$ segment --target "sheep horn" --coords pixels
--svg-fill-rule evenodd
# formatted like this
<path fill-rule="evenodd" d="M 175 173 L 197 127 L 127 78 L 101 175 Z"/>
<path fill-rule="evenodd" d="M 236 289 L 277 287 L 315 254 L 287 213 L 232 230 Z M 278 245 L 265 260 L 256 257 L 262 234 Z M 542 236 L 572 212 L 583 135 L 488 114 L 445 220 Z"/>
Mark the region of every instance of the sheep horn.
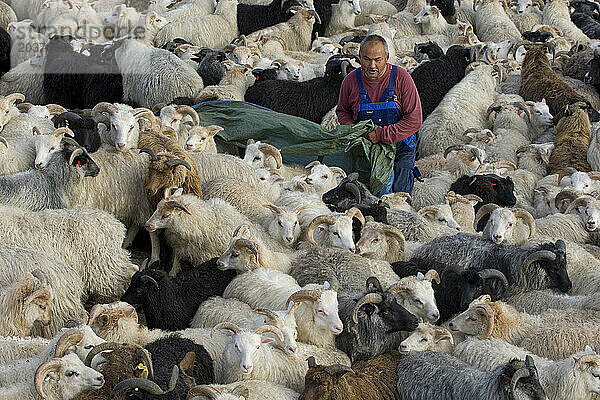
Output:
<path fill-rule="evenodd" d="M 308 205 L 303 205 L 301 206 L 300 206 L 293 210 L 294 213 L 297 214 L 301 211 L 307 209 L 311 207 Z"/>
<path fill-rule="evenodd" d="M 54 356 L 58 358 L 63 357 L 68 349 L 68 348 L 77 344 L 84 338 L 84 334 L 81 330 L 77 329 L 73 329 L 66 332 L 61 336 L 56 345 L 55 352 Z"/>
<path fill-rule="evenodd" d="M 343 188 L 350 193 L 353 194 L 356 200 L 356 203 L 360 204 L 362 199 L 360 191 L 358 185 L 352 182 L 346 182 Z"/>
<path fill-rule="evenodd" d="M 354 207 L 352 207 L 346 212 L 346 216 L 350 218 L 350 219 L 355 218 L 356 218 L 361 222 L 361 226 L 364 226 L 366 223 L 365 219 L 362 213 L 358 208 Z"/>
<path fill-rule="evenodd" d="M 209 400 L 216 400 L 217 396 L 221 394 L 221 392 L 214 388 L 210 386 L 204 385 L 199 385 L 190 389 L 187 395 L 187 400 L 190 400 L 195 397 L 201 396 L 206 398 Z"/>
<path fill-rule="evenodd" d="M 368 278 L 366 282 L 366 289 L 368 290 L 371 283 L 377 290 L 377 291 L 382 292 L 384 291 L 378 278 L 374 276 L 372 276 Z"/>
<path fill-rule="evenodd" d="M 418 215 L 423 216 L 425 216 L 429 214 L 438 212 L 439 211 L 437 207 L 435 206 L 424 206 L 426 207 L 422 207 L 418 212 Z"/>
<path fill-rule="evenodd" d="M 43 384 L 48 373 L 55 371 L 60 369 L 62 365 L 62 360 L 59 358 L 54 358 L 38 366 L 36 371 L 34 380 L 35 384 L 35 389 L 42 399 L 46 399 L 47 397 L 43 390 Z"/>
<path fill-rule="evenodd" d="M 61 127 L 56 129 L 55 129 L 52 134 L 53 136 L 58 137 L 61 135 L 68 135 L 72 137 L 74 137 L 74 132 L 73 134 L 72 130 L 67 127 Z"/>
<path fill-rule="evenodd" d="M 219 330 L 226 329 L 230 330 L 237 334 L 239 334 L 243 332 L 241 328 L 235 324 L 230 322 L 222 322 L 213 327 L 211 331 L 211 337 L 213 336 L 215 332 Z"/>
<path fill-rule="evenodd" d="M 167 201 L 166 200 L 165 205 L 170 207 L 173 208 L 179 209 L 183 211 L 189 215 L 192 215 L 192 213 L 183 205 L 175 201 Z"/>
<path fill-rule="evenodd" d="M 406 242 L 405 236 L 403 234 L 397 227 L 389 225 L 384 224 L 380 224 L 382 225 L 381 231 L 385 234 L 394 237 L 398 242 L 400 246 L 400 250 L 401 250 L 403 254 L 405 252 Z"/>
<path fill-rule="evenodd" d="M 196 111 L 191 107 L 187 105 L 181 105 L 183 106 L 179 106 L 176 108 L 177 112 L 183 115 L 187 115 L 191 117 L 194 125 L 199 127 L 200 123 L 199 117 Z"/>
<path fill-rule="evenodd" d="M 449 153 L 453 151 L 457 151 L 464 150 L 466 147 L 463 145 L 454 145 L 446 148 L 444 152 L 444 158 L 446 158 Z"/>
<path fill-rule="evenodd" d="M 115 350 L 119 345 L 118 343 L 114 342 L 105 342 L 94 346 L 94 347 L 88 354 L 85 359 L 84 364 L 88 367 L 90 367 L 93 359 L 96 355 L 104 351 L 111 350 Z"/>
<path fill-rule="evenodd" d="M 186 161 L 182 159 L 173 159 L 165 162 L 166 165 L 172 168 L 176 166 L 182 165 L 183 166 L 190 171 L 192 170 L 191 165 Z"/>
<path fill-rule="evenodd" d="M 590 179 L 595 180 L 600 180 L 600 172 L 598 171 L 592 171 L 587 173 L 590 178 Z"/>
<path fill-rule="evenodd" d="M 344 60 L 340 63 L 340 67 L 342 74 L 343 78 L 344 77 L 348 75 L 348 68 L 350 67 L 350 63 L 348 60 Z"/>
<path fill-rule="evenodd" d="M 303 290 L 305 289 L 294 292 L 286 301 L 285 309 L 288 309 L 289 304 L 292 300 L 295 303 L 299 303 L 303 301 L 309 301 L 313 302 L 318 300 L 321 295 L 321 290 Z"/>
<path fill-rule="evenodd" d="M 516 59 L 516 53 L 521 46 L 525 46 L 525 47 L 527 51 L 527 45 L 530 45 L 531 43 L 532 42 L 522 40 L 522 41 L 517 42 L 513 47 L 512 49 L 513 53 L 513 58 Z"/>
<path fill-rule="evenodd" d="M 563 202 L 568 199 L 570 204 L 580 196 L 573 190 L 566 189 L 567 190 L 563 190 L 556 195 L 555 200 L 555 207 L 560 210 Z"/>
<path fill-rule="evenodd" d="M 531 145 L 525 145 L 517 148 L 516 153 L 516 154 L 520 154 L 520 153 L 529 151 L 531 149 Z"/>
<path fill-rule="evenodd" d="M 498 169 L 499 168 L 507 168 L 512 170 L 513 171 L 517 170 L 517 166 L 513 163 L 511 161 L 505 160 L 499 160 L 501 161 L 497 161 L 492 164 L 494 168 Z"/>
<path fill-rule="evenodd" d="M 340 287 L 340 283 L 338 279 L 336 277 L 332 277 L 331 279 L 330 277 L 330 286 L 329 290 L 335 291 L 336 292 L 338 291 Z"/>
<path fill-rule="evenodd" d="M 560 185 L 561 180 L 565 177 L 567 176 L 571 176 L 573 173 L 578 172 L 575 168 L 571 167 L 565 167 L 557 174 L 558 176 L 558 184 Z"/>
<path fill-rule="evenodd" d="M 46 285 L 48 282 L 46 277 L 42 270 L 38 269 L 36 269 L 31 272 L 31 273 L 34 277 L 38 279 L 42 285 Z"/>
<path fill-rule="evenodd" d="M 438 273 L 435 269 L 431 269 L 427 271 L 425 275 L 425 279 L 429 280 L 431 283 L 431 281 L 435 281 L 438 285 L 441 283 L 440 277 Z"/>
<path fill-rule="evenodd" d="M 329 167 L 332 173 L 336 173 L 343 177 L 341 178 L 346 178 L 347 176 L 346 172 L 342 169 L 343 168 L 333 166 L 334 167 Z"/>
<path fill-rule="evenodd" d="M 311 356 L 306 359 L 306 360 L 308 363 L 309 368 L 317 368 L 318 366 L 317 364 L 314 356 Z"/>
<path fill-rule="evenodd" d="M 467 135 L 469 133 L 477 133 L 481 131 L 480 129 L 474 128 L 469 128 L 463 132 L 463 135 Z"/>
<path fill-rule="evenodd" d="M 580 206 L 587 207 L 588 205 L 592 200 L 592 198 L 584 196 L 581 196 L 576 199 L 572 202 L 570 203 L 565 212 L 567 214 L 572 211 L 576 208 Z"/>
<path fill-rule="evenodd" d="M 6 148 L 10 148 L 9 147 L 7 140 L 3 137 L 0 137 L 0 143 L 4 144 Z"/>
<path fill-rule="evenodd" d="M 596 354 L 586 354 L 581 357 L 575 361 L 573 368 L 573 373 L 575 376 L 575 369 L 576 367 L 585 365 L 587 363 L 591 364 L 595 366 L 600 365 L 600 361 L 598 355 Z"/>
<path fill-rule="evenodd" d="M 547 250 L 539 250 L 531 254 L 526 258 L 521 267 L 522 273 L 527 268 L 534 262 L 543 260 L 544 261 L 554 261 L 556 258 L 556 254 L 551 251 Z"/>
<path fill-rule="evenodd" d="M 25 96 L 23 94 L 19 93 L 13 93 L 6 96 L 2 99 L 3 104 L 7 106 L 14 104 L 17 100 L 23 101 L 25 100 Z"/>
<path fill-rule="evenodd" d="M 275 146 L 265 143 L 260 143 L 258 147 L 260 151 L 266 154 L 270 155 L 275 159 L 276 163 L 276 167 L 277 169 L 281 168 L 282 164 L 282 157 L 280 151 Z"/>
<path fill-rule="evenodd" d="M 16 106 L 20 113 L 27 113 L 33 106 L 33 104 L 28 102 L 25 102 L 21 103 Z"/>
<path fill-rule="evenodd" d="M 310 163 L 305 166 L 305 169 L 310 169 L 314 166 L 318 165 L 322 165 L 321 164 L 318 160 L 316 160 Z"/>
<path fill-rule="evenodd" d="M 140 280 L 145 283 L 151 283 L 154 287 L 155 285 L 156 290 L 159 290 L 160 288 L 159 284 L 158 283 L 155 279 L 150 276 L 146 275 L 145 275 L 141 277 Z"/>
<path fill-rule="evenodd" d="M 496 278 L 500 279 L 505 289 L 507 289 L 509 285 L 509 283 L 506 277 L 501 271 L 494 269 L 485 269 L 477 273 L 479 274 L 479 275 L 484 281 L 488 279 Z"/>
<path fill-rule="evenodd" d="M 112 115 L 113 115 L 118 111 L 117 107 L 110 103 L 106 102 L 100 102 L 93 108 L 91 112 L 91 116 L 95 116 L 102 112 L 106 112 Z"/>
<path fill-rule="evenodd" d="M 473 226 L 475 230 L 476 229 L 480 220 L 486 215 L 501 207 L 494 203 L 490 203 L 483 205 L 478 211 L 475 218 Z"/>
<path fill-rule="evenodd" d="M 355 372 L 349 367 L 345 365 L 338 364 L 334 364 L 326 367 L 324 369 L 325 372 L 332 376 L 336 375 L 343 372 L 344 373 L 349 372 L 355 375 Z"/>
<path fill-rule="evenodd" d="M 475 308 L 476 313 L 485 316 L 487 321 L 486 328 L 481 337 L 483 339 L 490 338 L 494 325 L 494 313 L 491 307 L 487 304 L 478 304 Z"/>
<path fill-rule="evenodd" d="M 530 374 L 529 370 L 525 367 L 518 369 L 513 375 L 511 379 L 511 391 L 514 396 L 518 395 L 517 394 L 516 390 L 518 382 L 520 379 L 525 378 L 530 376 Z"/>
<path fill-rule="evenodd" d="M 500 112 L 502 109 L 502 105 L 499 103 L 497 102 L 493 102 L 488 108 L 486 114 L 486 120 L 490 116 L 492 112 Z"/>
<path fill-rule="evenodd" d="M 157 161 L 158 159 L 155 153 L 152 149 L 148 148 L 143 148 L 139 150 L 140 155 L 142 153 L 146 153 L 150 155 L 152 161 Z"/>
<path fill-rule="evenodd" d="M 270 320 L 271 322 L 276 323 L 282 320 L 280 316 L 276 313 L 268 309 L 260 308 L 258 308 L 253 311 L 259 314 L 267 316 Z"/>
<path fill-rule="evenodd" d="M 358 324 L 358 312 L 360 308 L 364 305 L 369 304 L 378 304 L 382 302 L 384 298 L 380 294 L 376 293 L 368 293 L 360 299 L 353 310 L 352 319 L 355 324 Z"/>
<path fill-rule="evenodd" d="M 529 238 L 533 237 L 534 236 L 536 232 L 536 228 L 535 221 L 533 217 L 527 210 L 521 208 L 517 208 L 513 210 L 513 213 L 516 218 L 521 218 L 526 222 L 529 227 L 530 231 Z"/>
<path fill-rule="evenodd" d="M 140 378 L 129 378 L 117 384 L 113 389 L 110 394 L 110 398 L 121 398 L 121 395 L 130 389 L 137 388 L 154 395 L 160 395 L 165 394 L 161 387 L 152 381 L 148 379 Z"/>
<path fill-rule="evenodd" d="M 529 107 L 525 106 L 527 105 L 521 101 L 517 101 L 519 102 L 513 102 L 512 104 L 526 113 L 529 123 L 531 120 L 531 112 L 529 108 Z"/>
<path fill-rule="evenodd" d="M 258 264 L 259 260 L 259 253 L 255 243 L 248 239 L 240 238 L 241 239 L 236 239 L 234 243 L 234 247 L 238 250 L 241 248 L 248 248 L 254 255 Z"/>
<path fill-rule="evenodd" d="M 334 216 L 328 215 L 321 215 L 314 218 L 308 226 L 306 232 L 306 236 L 308 241 L 312 244 L 317 245 L 314 239 L 314 231 L 320 224 L 324 224 L 333 225 L 338 221 Z"/>
<path fill-rule="evenodd" d="M 47 104 L 46 107 L 51 115 L 59 115 L 68 111 L 67 109 L 57 104 Z"/>
<path fill-rule="evenodd" d="M 275 334 L 280 341 L 282 342 L 285 340 L 281 331 L 278 327 L 271 325 L 262 325 L 255 330 L 254 333 L 258 335 L 261 335 L 267 332 L 269 332 Z"/>
<path fill-rule="evenodd" d="M 266 204 L 262 206 L 268 208 L 277 214 L 280 215 L 283 213 L 283 210 L 275 205 L 271 204 Z"/>

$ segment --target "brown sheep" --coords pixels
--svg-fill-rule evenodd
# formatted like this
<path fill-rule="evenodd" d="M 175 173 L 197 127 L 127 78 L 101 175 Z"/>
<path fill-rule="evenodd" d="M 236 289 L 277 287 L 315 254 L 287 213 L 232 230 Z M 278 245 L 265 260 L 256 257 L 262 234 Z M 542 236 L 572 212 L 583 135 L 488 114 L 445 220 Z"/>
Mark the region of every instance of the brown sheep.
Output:
<path fill-rule="evenodd" d="M 548 47 L 554 52 L 553 47 L 547 43 L 536 45 L 527 42 L 525 45 L 527 52 L 523 61 L 521 71 L 521 82 L 519 91 L 519 95 L 525 100 L 538 102 L 545 98 L 551 113 L 554 117 L 555 121 L 559 121 L 561 117 L 565 115 L 565 107 L 575 100 L 579 100 L 586 102 L 585 97 L 580 94 L 571 87 L 554 72 L 546 55 Z"/>
<path fill-rule="evenodd" d="M 104 375 L 105 382 L 102 388 L 98 390 L 88 390 L 76 396 L 73 400 L 110 400 L 110 395 L 113 388 L 119 383 L 128 378 L 152 378 L 153 374 L 150 353 L 137 344 L 119 344 L 112 342 L 107 342 L 96 346 L 88 355 L 85 361 L 86 366 L 90 366 L 94 357 L 101 352 L 106 361 L 98 366 L 99 371 Z M 111 351 L 108 353 L 102 353 L 106 351 Z"/>
<path fill-rule="evenodd" d="M 557 125 L 557 134 L 554 142 L 555 147 L 550 156 L 549 161 L 549 174 L 561 173 L 565 168 L 572 167 L 579 171 L 586 172 L 592 171 L 587 159 L 587 154 L 591 139 L 591 131 L 589 118 L 585 110 L 588 106 L 584 103 L 579 102 L 565 107 L 565 116 L 561 118 Z"/>
<path fill-rule="evenodd" d="M 352 369 L 342 365 L 322 366 L 317 365 L 313 357 L 308 358 L 309 368 L 305 378 L 305 388 L 298 400 L 345 400 L 349 399 L 358 400 L 394 400 L 399 399 L 396 387 L 397 379 L 397 365 L 400 359 L 400 353 L 392 351 L 368 360 L 360 361 L 353 365 Z"/>

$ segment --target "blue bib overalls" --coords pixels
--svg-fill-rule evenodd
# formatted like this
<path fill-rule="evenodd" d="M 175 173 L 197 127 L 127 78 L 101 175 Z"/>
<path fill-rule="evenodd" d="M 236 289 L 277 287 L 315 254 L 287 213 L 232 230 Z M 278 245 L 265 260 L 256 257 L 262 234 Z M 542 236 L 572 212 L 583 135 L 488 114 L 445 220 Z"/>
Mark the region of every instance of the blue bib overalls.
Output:
<path fill-rule="evenodd" d="M 357 68 L 356 75 L 359 91 L 360 101 L 357 122 L 367 120 L 372 120 L 377 126 L 386 126 L 391 125 L 401 120 L 403 116 L 395 100 L 395 81 L 398 66 L 393 65 L 391 71 L 389 85 L 383 93 L 379 102 L 373 103 L 369 97 L 367 92 L 363 85 L 361 68 Z M 385 186 L 378 195 L 396 192 L 404 192 L 411 193 L 414 185 L 414 179 L 413 172 L 417 140 L 415 133 L 402 141 L 396 143 L 396 152 L 393 172 Z"/>

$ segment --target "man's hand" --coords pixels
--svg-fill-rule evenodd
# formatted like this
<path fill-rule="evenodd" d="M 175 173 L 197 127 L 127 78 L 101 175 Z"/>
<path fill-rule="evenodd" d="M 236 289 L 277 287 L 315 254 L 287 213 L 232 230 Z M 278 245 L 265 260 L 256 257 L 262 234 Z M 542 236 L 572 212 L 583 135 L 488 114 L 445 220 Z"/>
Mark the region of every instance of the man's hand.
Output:
<path fill-rule="evenodd" d="M 369 132 L 367 136 L 368 140 L 369 140 L 374 144 L 379 142 L 379 140 L 376 135 L 376 131 L 374 130 L 370 132 Z"/>

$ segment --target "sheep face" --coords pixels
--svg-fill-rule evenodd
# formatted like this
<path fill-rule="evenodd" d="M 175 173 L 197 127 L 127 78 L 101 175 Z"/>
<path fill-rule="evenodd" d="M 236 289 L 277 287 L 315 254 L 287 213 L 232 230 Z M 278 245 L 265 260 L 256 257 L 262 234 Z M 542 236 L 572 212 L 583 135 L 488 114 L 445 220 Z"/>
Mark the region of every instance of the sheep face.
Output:
<path fill-rule="evenodd" d="M 123 5 L 118 5 L 113 9 L 112 13 L 106 16 L 103 20 L 103 25 L 111 27 L 115 27 L 116 31 L 112 33 L 112 37 L 118 38 L 126 35 L 131 31 L 140 18 L 140 16 L 134 8 Z"/>
<path fill-rule="evenodd" d="M 593 184 L 592 180 L 588 174 L 584 172 L 576 172 L 571 175 L 570 180 L 570 185 L 579 193 L 587 194 L 591 193 L 593 188 Z"/>
<path fill-rule="evenodd" d="M 50 156 L 61 149 L 61 143 L 66 133 L 72 136 L 74 135 L 70 130 L 58 129 L 52 134 L 48 135 L 42 135 L 38 129 L 34 127 L 34 134 L 37 135 L 34 140 L 36 152 L 35 163 L 35 168 L 42 169 L 46 167 L 50 159 Z"/>
<path fill-rule="evenodd" d="M 343 330 L 343 324 L 338 313 L 338 305 L 337 292 L 333 290 L 323 290 L 318 300 L 314 301 L 312 304 L 312 308 L 314 316 L 315 324 L 319 329 L 330 330 L 335 335 L 339 335 Z M 329 287 L 327 283 L 325 287 Z"/>
<path fill-rule="evenodd" d="M 270 65 L 277 69 L 277 79 L 284 80 L 299 81 L 300 79 L 301 69 L 303 68 L 303 64 L 300 62 L 293 63 L 280 60 L 276 60 Z"/>
<path fill-rule="evenodd" d="M 390 250 L 391 249 L 398 249 L 398 257 L 403 257 L 404 247 L 404 237 L 400 237 L 397 233 L 387 229 L 377 229 L 381 226 L 387 228 L 387 227 L 378 224 L 372 229 L 373 223 L 368 223 L 361 231 L 361 238 L 356 244 L 356 253 L 364 257 L 368 258 L 383 259 Z"/>
<path fill-rule="evenodd" d="M 260 141 L 255 142 L 254 140 L 250 139 L 247 144 L 245 155 L 243 161 L 255 169 L 264 168 L 281 168 L 281 156 L 278 149 L 270 145 L 261 143 Z M 270 161 L 268 156 L 274 157 L 276 165 L 272 165 L 271 159 Z"/>
<path fill-rule="evenodd" d="M 315 240 L 319 243 L 330 243 L 331 246 L 355 252 L 355 245 L 353 237 L 352 224 L 352 218 L 343 215 L 335 217 L 335 223 L 330 225 L 326 224 L 320 225 L 315 232 Z"/>
<path fill-rule="evenodd" d="M 469 131 L 464 134 L 471 140 L 470 144 L 480 147 L 488 145 L 492 143 L 496 136 L 491 130 L 487 129 L 482 129 L 484 130 L 479 130 Z"/>
<path fill-rule="evenodd" d="M 196 126 L 191 128 L 188 132 L 188 139 L 186 142 L 186 150 L 192 152 L 203 152 L 216 154 L 217 152 L 214 140 L 214 135 L 220 131 L 225 129 L 217 125 L 210 125 L 212 126 L 202 127 Z"/>
<path fill-rule="evenodd" d="M 375 204 L 379 202 L 379 200 L 376 196 L 372 195 L 366 186 L 358 180 L 358 173 L 353 173 L 342 179 L 342 180 L 336 187 L 326 192 L 322 196 L 322 201 L 327 204 L 334 206 L 337 211 L 346 211 L 356 204 L 367 205 Z"/>
<path fill-rule="evenodd" d="M 67 160 L 71 160 L 70 164 L 77 172 L 81 178 L 86 177 L 93 177 L 97 176 L 100 170 L 98 166 L 83 147 L 74 147 L 70 145 L 62 143 L 65 147 L 64 152 L 66 152 Z"/>
<path fill-rule="evenodd" d="M 474 336 L 481 336 L 485 338 L 489 337 L 493 323 L 494 314 L 490 306 L 491 300 L 489 296 L 484 295 L 472 302 L 467 310 L 457 316 L 450 321 L 448 326 L 451 331 L 459 332 L 465 335 Z"/>
<path fill-rule="evenodd" d="M 370 301 L 363 305 L 356 311 L 357 321 L 357 329 L 367 331 L 375 329 L 379 329 L 386 334 L 401 331 L 411 331 L 417 328 L 419 322 L 417 318 L 399 303 L 396 296 L 389 292 L 368 293 L 363 299 L 374 294 L 378 295 L 375 301 Z M 359 336 L 367 338 L 372 335 L 367 333 Z"/>
<path fill-rule="evenodd" d="M 587 230 L 591 232 L 596 230 L 600 224 L 600 201 L 595 199 L 590 196 L 582 196 L 574 201 L 573 207 L 570 204 L 568 210 L 576 206 L 583 223 Z"/>
<path fill-rule="evenodd" d="M 519 15 L 520 14 L 524 13 L 527 9 L 533 5 L 533 4 L 531 0 L 519 0 L 516 5 L 516 11 Z"/>
<path fill-rule="evenodd" d="M 178 191 L 171 197 L 161 200 L 157 206 L 156 210 L 148 220 L 145 225 L 146 229 L 150 232 L 153 232 L 159 229 L 163 229 L 169 227 L 173 223 L 173 219 L 183 213 L 191 215 L 190 211 L 186 207 L 183 200 L 180 195 L 182 191 L 179 188 Z"/>
<path fill-rule="evenodd" d="M 530 108 L 532 121 L 531 121 L 534 126 L 548 126 L 552 125 L 553 121 L 553 117 L 544 98 L 542 101 L 536 102 L 527 102 Z"/>
<path fill-rule="evenodd" d="M 114 108 L 111 107 L 107 115 L 110 123 L 108 127 L 103 123 L 99 125 L 99 131 L 101 136 L 105 137 L 110 143 L 114 145 L 117 151 L 127 151 L 131 149 L 137 148 L 139 137 L 139 125 L 131 107 L 120 104 L 115 104 Z"/>
<path fill-rule="evenodd" d="M 484 294 L 486 289 L 484 280 L 478 272 L 466 269 L 455 276 L 458 281 L 457 285 L 459 293 L 459 304 L 460 310 L 466 310 L 471 302 L 478 297 Z M 443 279 L 447 279 L 445 275 Z"/>
<path fill-rule="evenodd" d="M 317 193 L 322 194 L 336 187 L 342 179 L 346 177 L 345 173 L 341 168 L 331 167 L 318 163 L 315 162 L 307 165 L 307 168 L 311 168 L 310 173 L 306 178 L 305 181 L 309 186 L 312 186 Z"/>
<path fill-rule="evenodd" d="M 265 316 L 264 321 L 263 319 L 264 324 L 271 324 L 277 327 L 281 331 L 283 338 L 283 342 L 277 341 L 277 346 L 282 348 L 282 350 L 288 354 L 292 355 L 297 352 L 298 346 L 296 341 L 297 337 L 297 325 L 294 314 L 294 303 L 291 301 L 287 311 L 276 311 L 273 313 L 278 315 L 278 318 L 274 319 Z"/>
<path fill-rule="evenodd" d="M 23 309 L 27 326 L 33 326 L 36 321 L 38 321 L 47 326 L 51 321 L 51 309 L 52 291 L 48 288 L 44 289 L 38 290 L 31 292 L 27 297 L 23 299 L 25 308 Z"/>
<path fill-rule="evenodd" d="M 296 212 L 294 211 L 281 210 L 275 211 L 274 209 L 271 221 L 268 227 L 269 234 L 281 241 L 284 245 L 290 246 L 294 244 L 299 237 L 301 232 Z"/>
<path fill-rule="evenodd" d="M 54 358 L 38 367 L 35 380 L 37 392 L 45 399 L 47 395 L 53 398 L 62 398 L 69 399 L 88 389 L 97 390 L 103 386 L 104 380 L 102 374 L 84 365 L 82 361 L 74 354 L 68 354 L 61 358 Z"/>
<path fill-rule="evenodd" d="M 517 220 L 514 214 L 510 209 L 503 208 L 499 208 L 493 211 L 483 233 L 484 236 L 497 244 L 504 242 L 508 238 L 512 237 L 514 229 L 517 223 Z"/>
<path fill-rule="evenodd" d="M 260 264 L 258 249 L 259 245 L 255 242 L 245 239 L 240 240 L 240 237 L 234 237 L 230 239 L 229 246 L 217 261 L 217 268 L 220 270 L 224 270 L 233 269 L 240 272 L 244 272 L 252 270 L 258 267 Z"/>
<path fill-rule="evenodd" d="M 14 106 L 15 102 L 18 100 L 24 101 L 25 96 L 19 93 L 14 93 L 0 98 L 0 132 L 6 125 L 14 116 L 19 114 L 19 110 Z"/>
<path fill-rule="evenodd" d="M 165 271 L 149 267 L 148 268 L 137 272 L 132 276 L 130 285 L 121 298 L 122 301 L 135 306 L 145 303 L 147 298 L 156 294 L 159 289 L 158 283 L 168 275 Z"/>
<path fill-rule="evenodd" d="M 391 286 L 388 290 L 394 294 L 402 306 L 407 309 L 410 313 L 427 321 L 434 322 L 438 320 L 440 315 L 436 304 L 433 290 L 431 280 L 436 279 L 439 283 L 439 277 L 434 270 L 435 276 L 428 274 L 427 279 L 422 273 L 418 273 L 416 277 L 407 277 L 403 278 L 397 283 Z"/>
<path fill-rule="evenodd" d="M 446 204 L 443 205 L 431 206 L 425 207 L 419 210 L 419 214 L 434 224 L 438 224 L 447 226 L 460 232 L 460 226 L 453 217 L 452 211 L 450 206 Z"/>
<path fill-rule="evenodd" d="M 583 355 L 573 357 L 574 364 L 573 367 L 573 373 L 586 389 L 586 392 L 600 394 L 600 358 L 590 347 L 586 346 L 586 350 Z"/>
<path fill-rule="evenodd" d="M 435 23 L 434 21 L 438 19 L 442 19 L 443 18 L 439 10 L 436 6 L 424 6 L 420 11 L 414 18 L 414 24 L 422 24 L 426 26 L 430 25 L 431 23 Z"/>
<path fill-rule="evenodd" d="M 449 331 L 444 328 L 425 323 L 420 323 L 416 330 L 412 332 L 410 336 L 401 343 L 398 349 L 399 353 L 406 354 L 416 351 L 424 351 L 428 350 L 433 351 L 439 351 L 453 346 L 453 338 Z"/>

